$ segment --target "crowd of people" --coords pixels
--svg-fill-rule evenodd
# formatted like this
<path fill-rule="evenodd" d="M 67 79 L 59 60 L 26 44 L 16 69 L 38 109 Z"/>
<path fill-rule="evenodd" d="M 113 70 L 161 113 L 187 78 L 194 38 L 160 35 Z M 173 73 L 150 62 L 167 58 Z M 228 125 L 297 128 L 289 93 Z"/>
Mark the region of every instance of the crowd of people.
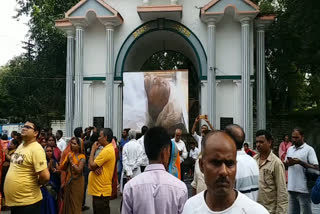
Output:
<path fill-rule="evenodd" d="M 61 129 L 53 134 L 52 129 L 44 130 L 34 121 L 30 120 L 25 123 L 20 134 L 13 130 L 10 141 L 6 135 L 1 136 L 0 156 L 1 200 L 2 210 L 10 209 L 11 213 L 54 214 L 78 214 L 88 209 L 85 205 L 87 192 L 92 198 L 92 206 L 94 213 L 110 213 L 110 201 L 122 195 L 120 210 L 123 214 L 182 213 L 186 214 L 201 213 L 257 213 L 286 214 L 311 213 L 311 200 L 315 203 L 320 203 L 320 179 L 314 180 L 319 175 L 318 160 L 314 149 L 304 141 L 304 132 L 300 127 L 292 130 L 291 139 L 286 135 L 277 152 L 273 152 L 274 137 L 266 130 L 257 130 L 256 135 L 256 151 L 249 149 L 249 144 L 245 142 L 245 133 L 240 125 L 230 124 L 223 130 L 215 130 L 206 116 L 201 115 L 196 118 L 191 131 L 194 141 L 189 143 L 183 141 L 183 129 L 176 129 L 172 139 L 165 128 L 142 126 L 140 134 L 131 129 L 124 129 L 119 143 L 110 128 L 102 128 L 88 127 L 83 131 L 81 127 L 75 128 L 73 138 L 64 138 Z M 185 180 L 186 176 L 194 178 L 191 184 L 193 193 L 189 193 Z M 201 120 L 200 135 L 195 131 Z"/>

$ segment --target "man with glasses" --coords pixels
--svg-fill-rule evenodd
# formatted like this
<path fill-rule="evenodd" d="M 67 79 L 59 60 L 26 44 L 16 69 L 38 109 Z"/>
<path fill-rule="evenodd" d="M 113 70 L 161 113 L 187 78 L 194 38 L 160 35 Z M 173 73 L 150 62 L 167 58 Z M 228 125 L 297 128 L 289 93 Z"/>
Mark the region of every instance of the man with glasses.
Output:
<path fill-rule="evenodd" d="M 48 182 L 50 178 L 50 174 L 47 167 L 46 155 L 42 147 L 36 140 L 40 132 L 39 126 L 33 121 L 29 120 L 24 125 L 21 132 L 23 142 L 19 146 L 12 156 L 10 167 L 6 176 L 4 187 L 4 191 L 6 198 L 6 204 L 11 207 L 11 213 L 14 214 L 40 214 L 42 195 L 40 190 L 40 186 Z"/>

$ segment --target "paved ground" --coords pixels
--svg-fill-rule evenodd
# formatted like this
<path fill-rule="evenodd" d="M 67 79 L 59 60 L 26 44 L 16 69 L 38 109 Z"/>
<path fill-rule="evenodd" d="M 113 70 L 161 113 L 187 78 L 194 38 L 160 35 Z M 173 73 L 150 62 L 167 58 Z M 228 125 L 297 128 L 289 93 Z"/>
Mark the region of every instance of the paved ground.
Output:
<path fill-rule="evenodd" d="M 115 200 L 113 200 L 110 202 L 111 210 L 111 214 L 120 214 L 120 205 L 121 197 L 119 197 Z M 91 196 L 87 195 L 87 198 L 86 205 L 90 207 L 90 209 L 82 213 L 85 214 L 93 214 L 92 205 L 92 200 Z M 313 205 L 313 214 L 319 214 L 320 212 L 320 205 Z M 11 212 L 7 211 L 0 212 L 4 214 L 8 214 Z"/>
<path fill-rule="evenodd" d="M 114 200 L 111 200 L 110 203 L 111 214 L 120 214 L 120 208 L 121 198 L 119 195 L 118 198 Z M 86 206 L 90 207 L 90 210 L 84 211 L 83 214 L 93 214 L 92 203 L 92 197 L 88 195 L 87 194 L 86 202 Z"/>
<path fill-rule="evenodd" d="M 112 214 L 120 214 L 120 210 L 121 196 L 118 196 L 118 198 L 114 200 L 110 201 L 111 213 Z M 90 207 L 90 209 L 82 213 L 85 214 L 93 214 L 92 205 L 92 197 L 88 195 L 87 194 L 86 202 L 86 206 Z M 190 183 L 191 185 L 192 178 L 187 176 L 185 179 L 185 182 L 188 188 L 189 193 L 189 197 L 191 197 L 191 193 L 192 189 Z M 312 204 L 312 208 L 313 214 L 319 214 L 320 212 L 320 204 L 318 205 L 316 205 Z M 7 211 L 3 211 L 5 212 L 1 212 L 1 214 L 8 214 L 11 212 Z"/>
<path fill-rule="evenodd" d="M 120 207 L 121 197 L 118 197 L 117 199 L 110 201 L 111 213 L 112 214 L 120 214 Z M 89 195 L 87 195 L 86 202 L 86 206 L 90 207 L 90 209 L 86 211 L 83 212 L 83 214 L 93 214 L 92 203 L 92 197 Z M 1 214 L 10 214 L 10 211 L 1 211 Z"/>

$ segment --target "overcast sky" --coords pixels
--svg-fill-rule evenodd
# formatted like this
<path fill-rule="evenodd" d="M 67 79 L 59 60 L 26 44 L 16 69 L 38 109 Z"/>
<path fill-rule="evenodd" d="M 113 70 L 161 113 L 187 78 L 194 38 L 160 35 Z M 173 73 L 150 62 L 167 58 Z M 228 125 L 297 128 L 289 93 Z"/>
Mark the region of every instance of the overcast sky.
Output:
<path fill-rule="evenodd" d="M 15 9 L 16 5 L 16 0 L 1 0 L 0 13 L 0 66 L 4 65 L 11 59 L 15 56 L 17 56 L 24 52 L 21 41 L 26 41 L 26 35 L 28 31 L 28 27 L 26 24 L 28 20 L 25 16 L 18 21 L 11 16 L 16 15 Z"/>

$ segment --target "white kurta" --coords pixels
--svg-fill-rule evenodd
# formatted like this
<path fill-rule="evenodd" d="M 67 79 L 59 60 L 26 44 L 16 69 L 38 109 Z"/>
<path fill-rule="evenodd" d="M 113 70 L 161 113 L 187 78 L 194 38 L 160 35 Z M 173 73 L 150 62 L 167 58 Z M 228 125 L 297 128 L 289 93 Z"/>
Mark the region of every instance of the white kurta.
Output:
<path fill-rule="evenodd" d="M 121 175 L 120 188 L 120 192 L 122 192 L 123 188 L 123 178 L 126 177 L 130 177 L 132 178 L 136 176 L 141 173 L 140 164 L 141 166 L 142 161 L 142 157 L 143 151 L 141 146 L 137 140 L 133 139 L 132 139 L 123 147 L 122 156 L 123 169 Z"/>
<path fill-rule="evenodd" d="M 124 174 L 127 176 L 133 177 L 133 173 L 137 171 L 139 169 L 140 172 L 140 166 L 142 162 L 142 158 L 143 150 L 141 146 L 137 141 L 138 140 L 132 139 L 134 140 L 130 140 L 128 143 L 127 142 L 123 148 L 122 154 L 123 168 Z"/>
<path fill-rule="evenodd" d="M 61 138 L 57 141 L 57 147 L 60 149 L 61 153 L 64 151 L 67 145 L 65 141 Z"/>
<path fill-rule="evenodd" d="M 142 137 L 137 140 L 137 141 L 141 146 L 143 151 L 142 155 L 142 159 L 141 166 L 146 166 L 150 163 L 149 162 L 148 158 L 145 152 L 144 141 L 144 136 L 142 136 Z"/>
<path fill-rule="evenodd" d="M 201 148 L 202 136 L 199 136 L 195 131 L 193 135 L 192 135 L 197 142 L 198 144 L 199 153 L 201 153 Z"/>
<path fill-rule="evenodd" d="M 182 151 L 182 155 L 180 157 L 180 163 L 181 163 L 187 158 L 188 154 L 185 144 L 182 140 L 179 140 L 179 142 L 176 142 L 174 137 L 173 139 L 172 137 L 172 141 L 175 142 L 176 145 L 180 153 L 180 151 Z"/>

